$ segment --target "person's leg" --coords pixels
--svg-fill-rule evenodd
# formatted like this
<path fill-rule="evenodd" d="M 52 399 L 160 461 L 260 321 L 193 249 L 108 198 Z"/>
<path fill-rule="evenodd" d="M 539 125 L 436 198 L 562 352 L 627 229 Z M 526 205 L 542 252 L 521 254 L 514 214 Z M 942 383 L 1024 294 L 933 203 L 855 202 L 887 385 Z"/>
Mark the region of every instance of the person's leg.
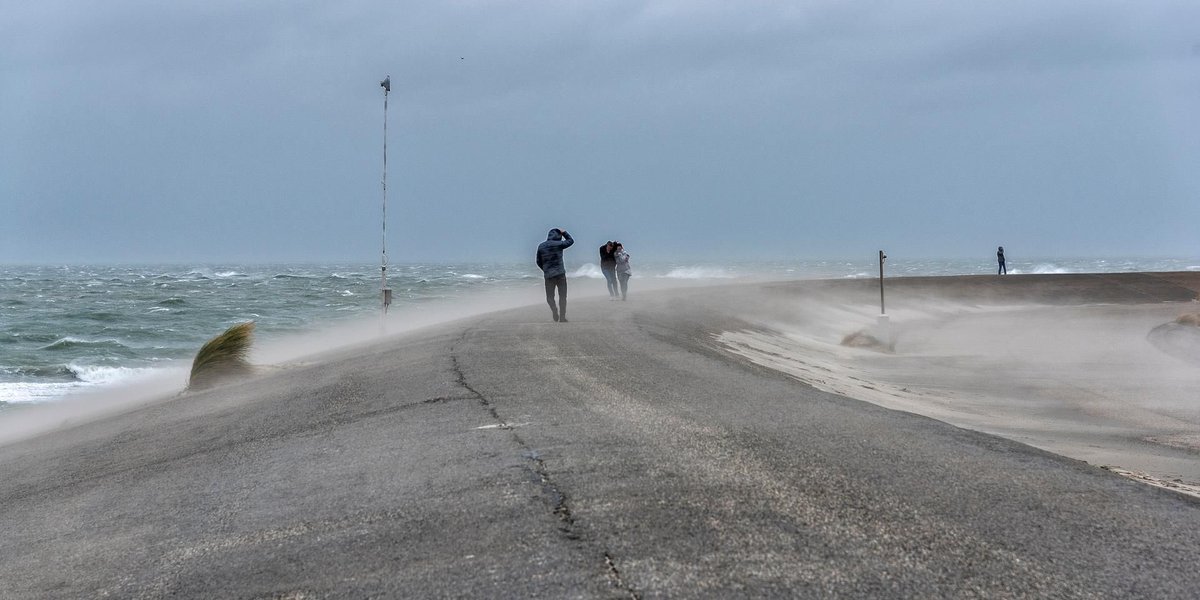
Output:
<path fill-rule="evenodd" d="M 617 294 L 617 284 L 615 274 L 615 269 L 605 268 L 601 268 L 604 275 L 610 297 L 615 297 Z"/>
<path fill-rule="evenodd" d="M 567 322 L 567 280 L 565 275 L 558 277 L 557 279 L 559 315 L 559 322 Z"/>
<path fill-rule="evenodd" d="M 626 299 L 628 286 L 628 281 L 631 274 L 625 273 L 619 275 L 621 297 L 623 301 Z"/>
<path fill-rule="evenodd" d="M 554 293 L 556 285 L 556 278 L 545 278 L 545 290 L 547 302 L 551 309 L 554 321 L 559 321 L 559 313 L 556 307 L 554 297 Z"/>

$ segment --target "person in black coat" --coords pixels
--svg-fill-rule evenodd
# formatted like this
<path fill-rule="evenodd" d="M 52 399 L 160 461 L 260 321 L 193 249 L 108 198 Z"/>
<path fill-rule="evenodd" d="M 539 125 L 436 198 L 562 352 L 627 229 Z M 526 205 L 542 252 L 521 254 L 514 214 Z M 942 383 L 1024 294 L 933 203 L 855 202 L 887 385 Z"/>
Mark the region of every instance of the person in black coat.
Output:
<path fill-rule="evenodd" d="M 609 240 L 605 245 L 599 248 L 600 262 L 600 268 L 607 282 L 608 291 L 611 299 L 615 299 L 618 295 L 616 276 L 615 243 Z"/>

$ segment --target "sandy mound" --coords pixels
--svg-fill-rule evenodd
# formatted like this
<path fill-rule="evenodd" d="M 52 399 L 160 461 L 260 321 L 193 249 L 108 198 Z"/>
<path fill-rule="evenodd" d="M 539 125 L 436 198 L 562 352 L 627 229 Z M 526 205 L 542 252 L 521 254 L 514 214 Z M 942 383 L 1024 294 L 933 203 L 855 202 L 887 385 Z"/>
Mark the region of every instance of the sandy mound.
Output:
<path fill-rule="evenodd" d="M 895 349 L 890 345 L 869 334 L 864 330 L 860 330 L 844 337 L 841 342 L 841 345 L 849 347 L 870 349 L 885 352 L 891 352 Z"/>
<path fill-rule="evenodd" d="M 1200 320 L 1200 315 L 1192 315 L 1185 315 L 1175 322 L 1163 324 L 1151 330 L 1147 336 L 1147 340 L 1159 350 L 1168 355 L 1196 365 L 1200 365 L 1200 325 L 1185 324 L 1181 321 L 1186 317 L 1195 317 Z"/>

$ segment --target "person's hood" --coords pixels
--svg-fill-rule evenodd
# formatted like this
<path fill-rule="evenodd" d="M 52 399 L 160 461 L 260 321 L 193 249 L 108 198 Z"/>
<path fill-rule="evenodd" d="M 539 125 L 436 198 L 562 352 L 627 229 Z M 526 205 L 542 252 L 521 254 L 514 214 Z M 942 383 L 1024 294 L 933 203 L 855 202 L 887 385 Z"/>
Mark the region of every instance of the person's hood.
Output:
<path fill-rule="evenodd" d="M 551 229 L 548 234 L 547 239 L 549 241 L 559 241 L 563 239 L 560 232 L 557 228 L 555 229 Z"/>

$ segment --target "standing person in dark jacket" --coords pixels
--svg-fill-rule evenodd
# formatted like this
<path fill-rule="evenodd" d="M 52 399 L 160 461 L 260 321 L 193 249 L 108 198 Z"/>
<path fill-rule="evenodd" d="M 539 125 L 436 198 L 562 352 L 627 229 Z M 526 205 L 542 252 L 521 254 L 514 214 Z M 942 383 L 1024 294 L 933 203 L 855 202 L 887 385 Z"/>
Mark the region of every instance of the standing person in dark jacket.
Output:
<path fill-rule="evenodd" d="M 600 263 L 600 267 L 607 282 L 610 299 L 615 299 L 618 295 L 618 291 L 616 277 L 615 242 L 609 241 L 604 246 L 599 247 Z"/>
<path fill-rule="evenodd" d="M 550 229 L 546 242 L 541 243 L 538 247 L 536 255 L 536 265 L 544 271 L 546 298 L 551 309 L 554 321 L 559 322 L 567 322 L 567 286 L 565 266 L 563 260 L 563 251 L 574 243 L 573 239 L 563 228 Z M 555 305 L 555 292 L 556 288 L 558 292 L 558 306 Z"/>
<path fill-rule="evenodd" d="M 999 246 L 997 251 L 998 269 L 998 274 L 1005 274 L 1007 273 L 1003 246 Z"/>

